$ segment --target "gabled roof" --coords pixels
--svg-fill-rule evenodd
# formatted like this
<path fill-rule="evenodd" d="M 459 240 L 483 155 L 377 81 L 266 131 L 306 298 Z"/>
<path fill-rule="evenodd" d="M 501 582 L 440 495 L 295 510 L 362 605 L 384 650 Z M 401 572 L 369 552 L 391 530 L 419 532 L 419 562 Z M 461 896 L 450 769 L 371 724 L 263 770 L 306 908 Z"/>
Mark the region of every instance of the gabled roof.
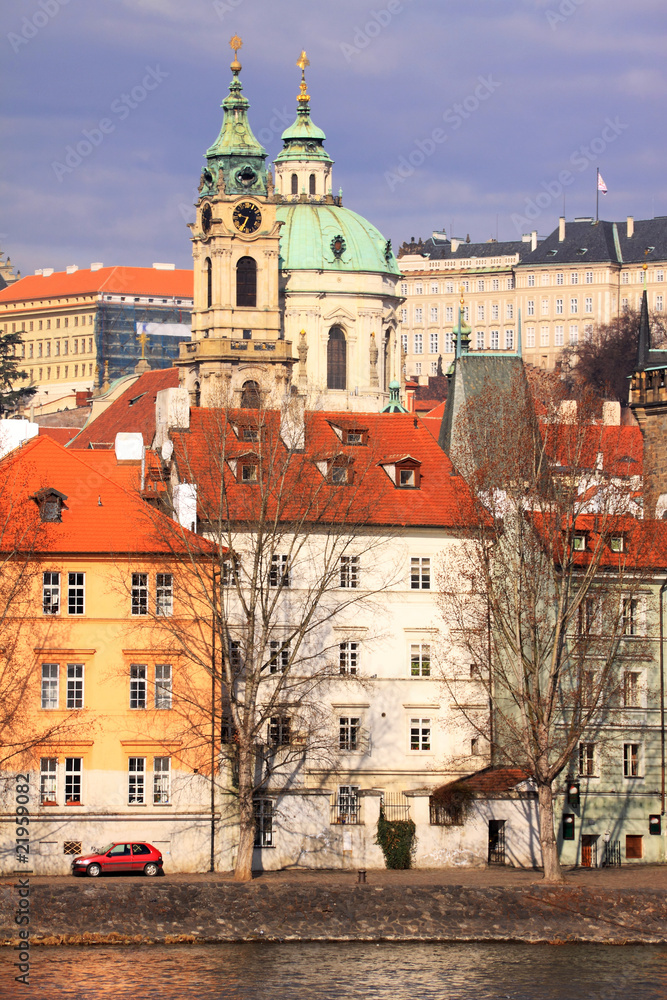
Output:
<path fill-rule="evenodd" d="M 114 266 L 95 270 L 79 269 L 70 274 L 66 272 L 54 272 L 48 275 L 29 275 L 0 290 L 0 303 L 22 302 L 91 294 L 114 294 L 193 298 L 193 271 L 181 269 L 170 270 L 144 267 Z"/>
<path fill-rule="evenodd" d="M 256 514 L 260 488 L 238 482 L 228 463 L 248 451 L 248 442 L 239 441 L 233 429 L 234 422 L 252 412 L 263 428 L 257 448 L 265 456 L 276 455 L 271 479 L 284 498 L 279 510 L 282 521 L 293 517 L 321 523 L 351 523 L 392 526 L 429 526 L 456 529 L 476 524 L 475 505 L 468 488 L 421 421 L 412 414 L 355 413 L 308 411 L 305 416 L 305 451 L 292 453 L 285 473 L 286 450 L 279 437 L 280 415 L 278 411 L 229 411 L 192 409 L 190 431 L 172 432 L 174 457 L 181 482 L 197 482 L 201 518 L 219 516 L 221 496 L 229 506 L 232 520 L 251 520 Z M 420 488 L 398 489 L 382 468 L 382 462 L 395 461 L 397 455 L 415 457 L 421 464 Z M 352 473 L 351 482 L 344 484 L 327 483 L 319 466 L 333 455 L 344 457 Z M 365 445 L 348 445 L 336 433 L 331 424 L 339 428 L 368 430 Z M 271 462 L 264 456 L 264 468 Z"/>
<path fill-rule="evenodd" d="M 48 437 L 37 437 L 13 452 L 0 465 L 0 475 L 3 486 L 1 503 L 11 505 L 11 527 L 4 532 L 0 541 L 0 550 L 26 547 L 21 538 L 30 538 L 30 551 L 45 553 L 113 555 L 149 555 L 172 554 L 185 545 L 179 539 L 187 540 L 188 551 L 204 552 L 208 545 L 205 540 L 176 526 L 169 518 L 146 505 L 137 494 L 123 488 L 82 459 L 82 454 L 64 448 Z M 38 506 L 30 499 L 46 489 L 67 495 L 67 509 L 63 510 L 61 522 L 40 523 Z"/>
<path fill-rule="evenodd" d="M 551 461 L 565 470 L 571 467 L 582 476 L 586 470 L 596 471 L 601 456 L 601 464 L 605 474 L 622 477 L 643 475 L 643 437 L 639 426 L 593 424 L 584 428 L 574 425 L 563 424 L 553 425 L 543 422 L 541 426 L 546 449 Z"/>
<path fill-rule="evenodd" d="M 126 391 L 96 418 L 88 422 L 69 446 L 76 449 L 99 447 L 113 447 L 117 433 L 122 432 L 142 433 L 145 445 L 150 446 L 154 438 L 156 426 L 156 396 L 160 390 L 178 386 L 178 370 L 174 368 L 146 371 L 141 377 L 132 383 Z"/>

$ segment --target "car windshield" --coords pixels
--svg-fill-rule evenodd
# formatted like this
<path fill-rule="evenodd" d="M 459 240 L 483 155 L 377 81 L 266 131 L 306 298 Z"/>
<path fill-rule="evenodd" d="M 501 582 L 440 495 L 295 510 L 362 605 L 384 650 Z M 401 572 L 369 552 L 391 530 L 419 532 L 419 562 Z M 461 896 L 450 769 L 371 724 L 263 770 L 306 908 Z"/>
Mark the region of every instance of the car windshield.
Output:
<path fill-rule="evenodd" d="M 99 848 L 95 848 L 90 852 L 93 854 L 106 854 L 114 845 L 113 843 L 109 843 L 109 844 L 103 847 Z"/>

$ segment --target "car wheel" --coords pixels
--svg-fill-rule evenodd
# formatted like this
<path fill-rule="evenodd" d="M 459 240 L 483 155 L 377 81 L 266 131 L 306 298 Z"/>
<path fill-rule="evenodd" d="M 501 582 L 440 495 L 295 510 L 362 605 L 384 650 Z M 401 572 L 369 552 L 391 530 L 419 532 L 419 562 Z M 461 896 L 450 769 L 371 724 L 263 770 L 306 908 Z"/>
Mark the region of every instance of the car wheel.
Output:
<path fill-rule="evenodd" d="M 98 877 L 101 873 L 101 866 L 97 863 L 93 863 L 88 866 L 87 871 L 87 875 L 91 877 Z"/>
<path fill-rule="evenodd" d="M 159 869 L 158 865 L 153 862 L 145 864 L 143 871 L 146 876 L 157 876 Z"/>

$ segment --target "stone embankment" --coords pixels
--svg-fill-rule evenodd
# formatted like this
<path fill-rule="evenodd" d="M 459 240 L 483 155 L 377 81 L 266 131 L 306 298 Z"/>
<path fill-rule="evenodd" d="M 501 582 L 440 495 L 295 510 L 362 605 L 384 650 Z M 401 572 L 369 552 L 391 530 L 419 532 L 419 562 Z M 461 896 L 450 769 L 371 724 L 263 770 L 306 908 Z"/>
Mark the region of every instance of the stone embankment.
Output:
<path fill-rule="evenodd" d="M 514 941 L 533 942 L 664 943 L 667 939 L 667 895 L 660 888 L 615 888 L 593 884 L 546 885 L 537 881 L 514 885 L 429 884 L 374 883 L 372 871 L 367 884 L 356 884 L 348 877 L 339 880 L 257 880 L 246 885 L 204 876 L 155 879 L 38 879 L 30 888 L 30 944 L 197 943 L 252 941 Z M 14 921 L 18 889 L 12 881 L 4 878 L 0 884 L 0 937 L 3 945 L 16 944 L 18 929 Z"/>

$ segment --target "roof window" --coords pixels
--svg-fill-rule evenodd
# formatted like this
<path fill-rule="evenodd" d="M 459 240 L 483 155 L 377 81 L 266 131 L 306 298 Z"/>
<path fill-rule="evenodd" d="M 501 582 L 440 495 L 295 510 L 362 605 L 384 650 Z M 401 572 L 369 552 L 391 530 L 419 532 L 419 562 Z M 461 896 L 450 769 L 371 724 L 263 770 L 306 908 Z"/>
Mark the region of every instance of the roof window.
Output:
<path fill-rule="evenodd" d="M 611 535 L 609 543 L 609 546 L 612 552 L 621 553 L 625 551 L 625 539 L 624 535 L 619 533 L 620 534 Z"/>
<path fill-rule="evenodd" d="M 345 436 L 345 441 L 346 445 L 359 446 L 367 444 L 367 430 L 355 428 L 353 429 L 347 429 Z"/>
<path fill-rule="evenodd" d="M 586 550 L 586 541 L 587 541 L 585 533 L 574 533 L 572 545 L 573 551 L 578 552 Z"/>
<path fill-rule="evenodd" d="M 67 496 L 58 491 L 48 488 L 46 488 L 35 493 L 31 498 L 38 506 L 40 513 L 40 518 L 42 522 L 62 522 L 62 509 L 68 509 L 65 503 Z"/>

